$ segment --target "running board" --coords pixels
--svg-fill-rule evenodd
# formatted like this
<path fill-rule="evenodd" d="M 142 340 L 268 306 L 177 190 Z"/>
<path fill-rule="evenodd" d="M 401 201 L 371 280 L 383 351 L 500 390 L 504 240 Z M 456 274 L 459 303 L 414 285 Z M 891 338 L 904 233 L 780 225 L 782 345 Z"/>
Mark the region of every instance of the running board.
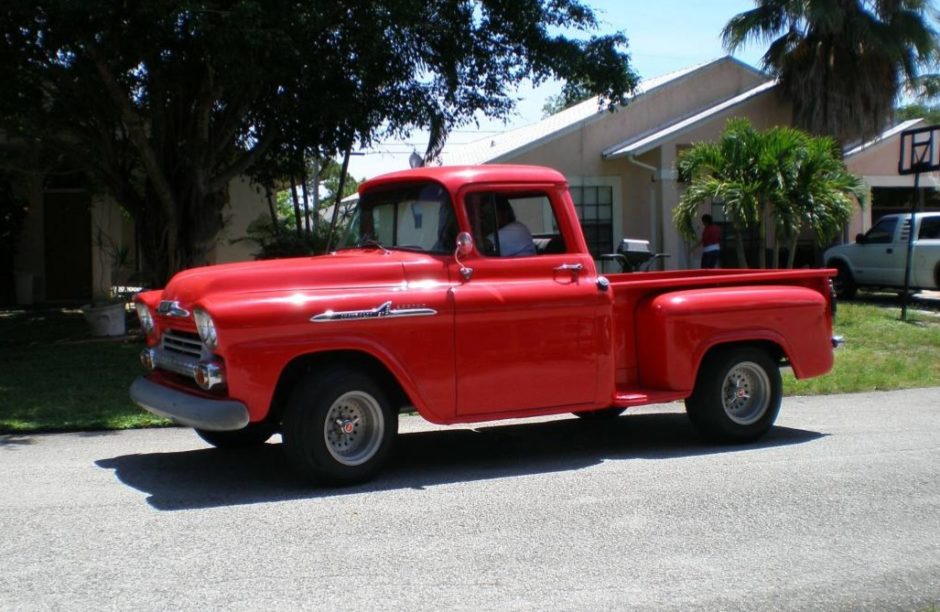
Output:
<path fill-rule="evenodd" d="M 615 393 L 612 406 L 624 408 L 648 404 L 665 403 L 685 399 L 690 393 L 681 391 L 643 390 L 631 390 L 629 391 L 619 391 Z"/>

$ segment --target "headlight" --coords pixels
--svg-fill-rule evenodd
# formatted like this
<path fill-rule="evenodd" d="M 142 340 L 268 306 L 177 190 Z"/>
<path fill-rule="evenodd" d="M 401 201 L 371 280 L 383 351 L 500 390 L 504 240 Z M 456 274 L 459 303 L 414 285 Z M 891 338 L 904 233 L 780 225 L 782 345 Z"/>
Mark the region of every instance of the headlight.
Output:
<path fill-rule="evenodd" d="M 135 309 L 142 328 L 147 335 L 151 334 L 154 329 L 154 321 L 149 309 L 144 303 L 138 302 L 135 305 Z"/>
<path fill-rule="evenodd" d="M 218 344 L 218 340 L 215 326 L 213 321 L 209 314 L 200 309 L 194 309 L 194 317 L 200 339 L 210 348 L 216 348 Z"/>

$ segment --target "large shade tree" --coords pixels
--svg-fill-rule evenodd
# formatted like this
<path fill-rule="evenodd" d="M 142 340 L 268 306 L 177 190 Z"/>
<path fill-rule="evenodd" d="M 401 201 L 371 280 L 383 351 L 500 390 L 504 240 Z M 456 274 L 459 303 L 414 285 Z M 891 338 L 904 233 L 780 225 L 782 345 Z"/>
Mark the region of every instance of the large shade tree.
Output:
<path fill-rule="evenodd" d="M 732 51 L 749 42 L 769 42 L 763 61 L 763 66 L 780 79 L 781 91 L 793 104 L 796 125 L 815 134 L 830 135 L 843 143 L 878 133 L 890 119 L 895 102 L 904 87 L 928 84 L 936 90 L 937 80 L 930 73 L 940 55 L 935 27 L 936 10 L 928 0 L 756 0 L 756 7 L 733 17 L 723 30 L 724 44 Z"/>
<path fill-rule="evenodd" d="M 718 141 L 697 143 L 680 155 L 677 166 L 681 178 L 689 183 L 674 211 L 673 218 L 679 233 L 692 242 L 696 237 L 695 223 L 704 206 L 719 203 L 734 233 L 737 260 L 742 267 L 749 267 L 743 237 L 755 231 L 758 238 L 757 267 L 766 268 L 766 237 L 770 228 L 775 233 L 773 266 L 779 266 L 779 246 L 787 245 L 789 250 L 788 266 L 793 267 L 797 241 L 804 229 L 811 229 L 820 244 L 826 244 L 850 218 L 854 201 L 864 201 L 865 193 L 861 181 L 846 170 L 834 140 L 828 137 L 815 137 L 795 128 L 779 126 L 763 131 L 756 130 L 746 119 L 731 119 Z"/>
<path fill-rule="evenodd" d="M 233 178 L 250 172 L 268 154 L 296 166 L 311 156 L 326 158 L 387 133 L 402 134 L 415 127 L 430 129 L 437 148 L 452 127 L 470 122 L 476 114 L 503 116 L 512 108 L 514 86 L 526 76 L 537 82 L 551 76 L 586 85 L 614 105 L 636 86 L 623 35 L 593 36 L 596 21 L 593 12 L 578 0 L 313 0 L 139 0 L 131 3 L 108 0 L 5 0 L 0 11 L 0 141 L 17 147 L 50 149 L 91 178 L 135 218 L 152 282 L 160 283 L 177 270 L 202 263 L 222 224 L 227 187 Z"/>

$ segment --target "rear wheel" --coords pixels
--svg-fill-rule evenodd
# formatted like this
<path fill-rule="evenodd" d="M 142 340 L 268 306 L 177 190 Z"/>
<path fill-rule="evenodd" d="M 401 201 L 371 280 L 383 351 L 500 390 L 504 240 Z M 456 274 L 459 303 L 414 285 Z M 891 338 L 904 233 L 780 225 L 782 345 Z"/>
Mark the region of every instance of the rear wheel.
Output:
<path fill-rule="evenodd" d="M 381 469 L 388 456 L 397 433 L 398 414 L 392 408 L 383 389 L 373 378 L 355 369 L 338 367 L 326 370 L 300 382 L 292 393 L 285 411 L 283 437 L 285 451 L 294 468 L 302 475 L 313 480 L 341 484 L 351 484 L 369 480 Z"/>
<path fill-rule="evenodd" d="M 854 297 L 857 291 L 857 286 L 851 271 L 845 263 L 838 262 L 833 265 L 837 269 L 837 274 L 833 281 L 833 288 L 838 298 L 843 299 L 850 299 Z"/>
<path fill-rule="evenodd" d="M 685 401 L 688 415 L 694 427 L 707 439 L 719 442 L 747 442 L 761 437 L 773 424 L 779 411 L 782 395 L 782 385 L 779 367 L 766 351 L 752 347 L 731 347 L 715 350 L 707 356 L 700 369 L 693 394 Z"/>
<path fill-rule="evenodd" d="M 267 423 L 251 423 L 239 430 L 227 431 L 212 431 L 195 429 L 196 434 L 207 443 L 217 448 L 224 449 L 238 449 L 255 447 L 264 444 L 276 431 L 275 427 Z"/>

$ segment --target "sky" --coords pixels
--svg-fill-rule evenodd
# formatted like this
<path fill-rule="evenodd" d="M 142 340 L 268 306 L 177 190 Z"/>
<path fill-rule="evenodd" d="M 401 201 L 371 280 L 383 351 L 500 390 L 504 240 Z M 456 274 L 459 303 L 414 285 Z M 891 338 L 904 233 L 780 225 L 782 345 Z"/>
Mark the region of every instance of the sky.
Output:
<path fill-rule="evenodd" d="M 650 78 L 727 55 L 721 44 L 720 32 L 731 17 L 754 7 L 754 0 L 623 0 L 583 0 L 594 9 L 600 23 L 598 33 L 624 32 L 628 39 L 632 68 L 643 78 Z M 561 82 L 551 82 L 534 89 L 530 84 L 524 84 L 515 92 L 519 100 L 513 114 L 504 120 L 483 120 L 478 127 L 472 124 L 457 129 L 449 136 L 448 145 L 476 140 L 498 132 L 532 123 L 541 119 L 543 105 L 548 97 L 561 91 Z M 408 156 L 414 151 L 424 154 L 428 134 L 418 131 L 406 139 L 390 139 L 377 144 L 373 148 L 360 151 L 350 159 L 349 172 L 356 179 L 369 178 L 383 173 L 408 168 Z M 764 49 L 761 45 L 750 45 L 734 54 L 739 59 L 758 68 Z"/>

